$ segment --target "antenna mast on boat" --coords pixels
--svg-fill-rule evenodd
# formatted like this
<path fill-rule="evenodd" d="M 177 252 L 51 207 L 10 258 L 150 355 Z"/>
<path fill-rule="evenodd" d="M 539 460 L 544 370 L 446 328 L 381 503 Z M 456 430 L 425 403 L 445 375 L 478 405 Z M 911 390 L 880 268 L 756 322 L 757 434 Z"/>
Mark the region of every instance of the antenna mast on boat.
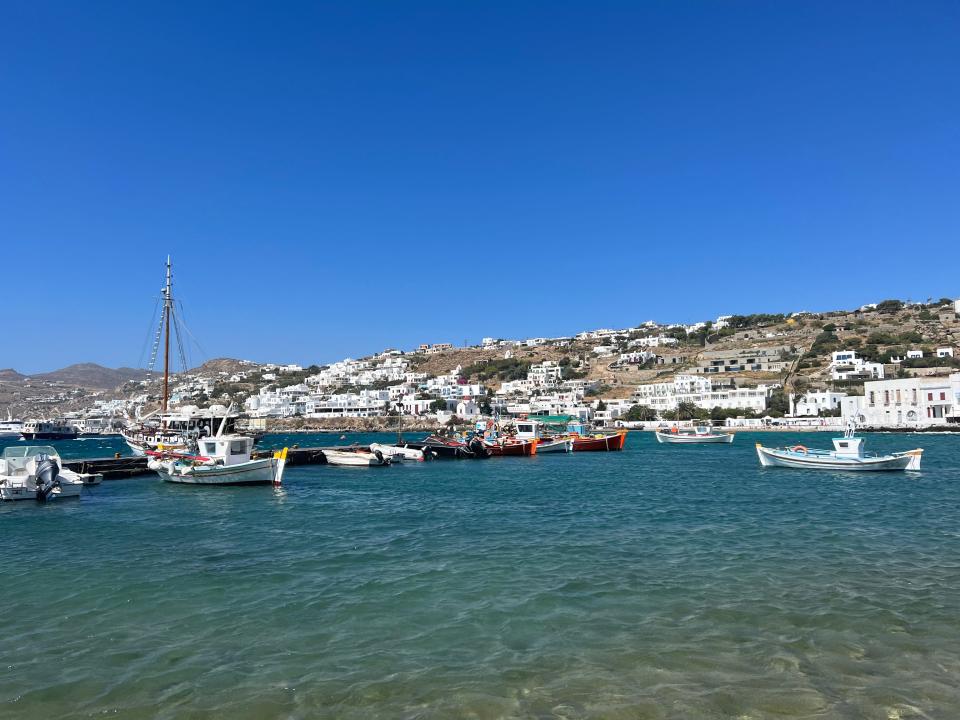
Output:
<path fill-rule="evenodd" d="M 171 315 L 173 303 L 172 298 L 172 283 L 171 262 L 169 254 L 166 263 L 166 284 L 164 290 L 164 315 L 163 320 L 165 329 L 164 346 L 164 374 L 163 387 L 162 410 L 165 414 L 168 408 L 169 388 L 169 361 L 170 339 L 170 329 Z"/>

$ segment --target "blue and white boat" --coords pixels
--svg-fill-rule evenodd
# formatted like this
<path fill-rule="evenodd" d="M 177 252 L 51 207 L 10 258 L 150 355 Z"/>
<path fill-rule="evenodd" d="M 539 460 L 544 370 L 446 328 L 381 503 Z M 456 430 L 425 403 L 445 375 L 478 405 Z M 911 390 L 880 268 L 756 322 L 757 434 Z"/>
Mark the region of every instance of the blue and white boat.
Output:
<path fill-rule="evenodd" d="M 923 451 L 921 448 L 885 455 L 864 452 L 864 439 L 855 436 L 855 428 L 852 424 L 847 427 L 843 437 L 833 439 L 834 450 L 809 449 L 801 444 L 784 448 L 768 448 L 756 443 L 756 449 L 761 465 L 765 467 L 773 466 L 795 468 L 853 471 L 890 471 L 919 470 Z"/>

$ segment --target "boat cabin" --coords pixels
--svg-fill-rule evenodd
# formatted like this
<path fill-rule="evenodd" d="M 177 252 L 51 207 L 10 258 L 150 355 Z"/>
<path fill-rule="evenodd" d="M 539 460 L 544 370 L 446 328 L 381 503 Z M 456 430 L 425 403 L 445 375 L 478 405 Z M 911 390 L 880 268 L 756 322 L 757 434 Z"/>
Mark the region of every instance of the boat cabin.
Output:
<path fill-rule="evenodd" d="M 542 423 L 532 420 L 518 420 L 515 422 L 517 431 L 515 437 L 519 440 L 528 440 L 541 438 L 542 432 Z"/>
<path fill-rule="evenodd" d="M 842 437 L 833 439 L 836 457 L 863 458 L 864 454 L 863 444 L 864 438 L 856 437 L 849 435 Z"/>
<path fill-rule="evenodd" d="M 199 455 L 206 457 L 228 466 L 248 462 L 251 458 L 254 442 L 253 438 L 242 436 L 221 436 L 201 439 L 198 443 Z"/>

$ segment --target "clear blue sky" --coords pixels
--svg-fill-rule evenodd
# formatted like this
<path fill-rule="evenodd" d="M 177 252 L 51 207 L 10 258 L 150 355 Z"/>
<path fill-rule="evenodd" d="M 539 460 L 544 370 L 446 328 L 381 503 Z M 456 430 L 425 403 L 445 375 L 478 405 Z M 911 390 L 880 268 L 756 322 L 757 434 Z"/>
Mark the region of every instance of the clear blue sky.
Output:
<path fill-rule="evenodd" d="M 688 321 L 729 313 L 851 307 L 889 297 L 916 299 L 960 294 L 960 4 L 953 2 L 536 2 L 159 3 L 7 1 L 0 5 L 0 225 L 4 327 L 0 364 L 33 373 L 84 360 L 113 366 L 137 364 L 169 251 L 188 324 L 209 356 L 311 363 L 417 343 L 563 334 L 653 320 Z"/>

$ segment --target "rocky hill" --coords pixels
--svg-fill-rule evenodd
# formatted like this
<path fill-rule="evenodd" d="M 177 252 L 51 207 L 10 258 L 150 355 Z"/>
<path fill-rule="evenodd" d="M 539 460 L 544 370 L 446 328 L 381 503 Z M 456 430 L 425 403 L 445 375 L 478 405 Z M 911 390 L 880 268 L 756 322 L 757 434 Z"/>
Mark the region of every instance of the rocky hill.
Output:
<path fill-rule="evenodd" d="M 109 368 L 93 363 L 78 363 L 52 372 L 36 374 L 29 376 L 30 380 L 68 385 L 84 388 L 109 390 L 117 387 L 128 381 L 137 381 L 153 377 L 157 374 L 145 370 L 124 367 L 115 369 Z"/>
<path fill-rule="evenodd" d="M 18 382 L 27 379 L 28 376 L 22 374 L 11 368 L 0 369 L 0 382 Z"/>

